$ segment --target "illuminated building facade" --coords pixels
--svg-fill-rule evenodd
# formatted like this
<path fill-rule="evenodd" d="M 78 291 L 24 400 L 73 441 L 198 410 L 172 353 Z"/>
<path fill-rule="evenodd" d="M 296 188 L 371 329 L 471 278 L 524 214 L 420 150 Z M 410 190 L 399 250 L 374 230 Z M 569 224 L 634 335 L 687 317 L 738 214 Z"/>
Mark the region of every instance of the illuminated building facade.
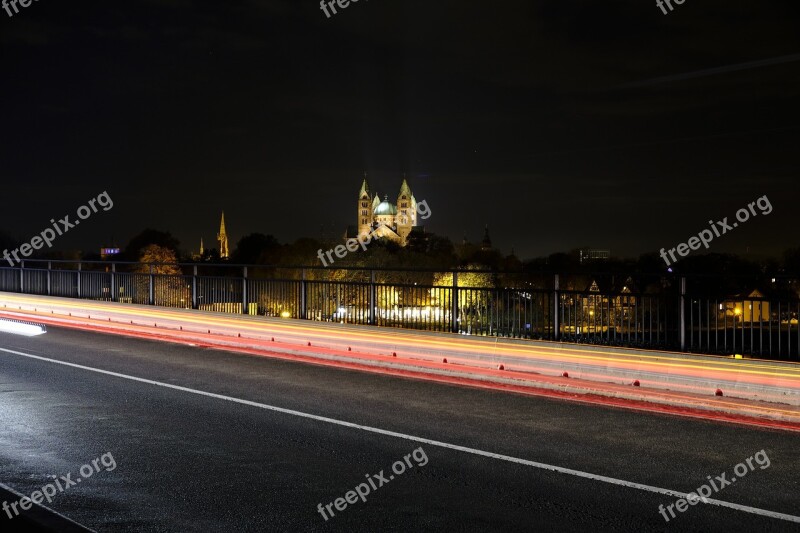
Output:
<path fill-rule="evenodd" d="M 387 194 L 382 202 L 377 192 L 372 193 L 365 176 L 359 193 L 358 202 L 358 222 L 355 232 L 349 231 L 346 237 L 367 235 L 371 234 L 377 238 L 385 238 L 405 246 L 412 231 L 417 225 L 417 219 L 418 213 L 417 202 L 406 180 L 403 179 L 397 198 L 396 204 L 390 202 Z"/>
<path fill-rule="evenodd" d="M 219 253 L 221 259 L 228 259 L 230 255 L 229 248 L 228 238 L 225 225 L 224 210 L 222 214 L 219 233 L 217 235 L 217 239 L 219 243 Z"/>

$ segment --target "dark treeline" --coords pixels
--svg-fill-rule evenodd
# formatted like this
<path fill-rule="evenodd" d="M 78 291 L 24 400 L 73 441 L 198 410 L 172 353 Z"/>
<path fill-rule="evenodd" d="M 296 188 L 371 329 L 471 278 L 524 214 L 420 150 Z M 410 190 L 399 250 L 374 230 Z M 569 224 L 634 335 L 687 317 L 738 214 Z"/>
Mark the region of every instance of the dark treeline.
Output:
<path fill-rule="evenodd" d="M 386 268 L 412 268 L 438 270 L 457 269 L 466 267 L 509 272 L 592 274 L 597 273 L 627 275 L 669 273 L 677 275 L 759 279 L 765 277 L 800 277 L 800 247 L 790 248 L 778 257 L 755 260 L 729 254 L 711 253 L 686 257 L 668 269 L 657 253 L 644 254 L 636 258 L 612 258 L 600 261 L 580 261 L 578 250 L 554 253 L 548 256 L 522 260 L 513 253 L 506 255 L 496 249 L 465 241 L 455 244 L 448 238 L 432 234 L 416 235 L 404 248 L 390 241 L 374 240 L 363 250 L 348 253 L 341 259 L 334 255 L 335 261 L 330 267 Z M 303 238 L 290 243 L 281 243 L 275 236 L 255 233 L 242 237 L 232 248 L 231 258 L 221 261 L 217 248 L 207 248 L 202 255 L 182 249 L 179 242 L 170 232 L 148 228 L 130 239 L 115 260 L 120 261 L 142 261 L 145 248 L 155 245 L 166 262 L 207 263 L 322 267 L 317 252 L 335 249 L 344 240 Z M 41 250 L 30 259 L 76 260 L 100 260 L 99 252 Z M 17 248 L 21 244 L 0 230 L 0 250 Z"/>

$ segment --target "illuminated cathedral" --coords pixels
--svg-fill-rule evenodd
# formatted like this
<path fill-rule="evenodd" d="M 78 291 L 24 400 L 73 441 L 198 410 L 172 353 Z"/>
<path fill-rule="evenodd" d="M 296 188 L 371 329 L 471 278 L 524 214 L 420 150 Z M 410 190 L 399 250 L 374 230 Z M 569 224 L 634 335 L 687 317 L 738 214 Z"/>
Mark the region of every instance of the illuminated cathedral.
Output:
<path fill-rule="evenodd" d="M 406 180 L 403 179 L 397 198 L 396 204 L 389 201 L 389 195 L 384 195 L 383 201 L 377 192 L 371 191 L 365 175 L 358 197 L 358 222 L 356 226 L 349 228 L 346 238 L 355 237 L 371 234 L 375 238 L 384 238 L 395 242 L 403 246 L 407 244 L 409 236 L 415 228 L 421 228 L 417 223 L 417 202 Z"/>

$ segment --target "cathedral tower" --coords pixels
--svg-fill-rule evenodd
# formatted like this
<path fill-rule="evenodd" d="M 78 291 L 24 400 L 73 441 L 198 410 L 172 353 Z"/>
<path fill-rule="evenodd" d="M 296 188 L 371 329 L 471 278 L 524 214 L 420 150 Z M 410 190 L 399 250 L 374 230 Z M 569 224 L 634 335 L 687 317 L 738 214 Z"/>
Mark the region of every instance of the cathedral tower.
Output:
<path fill-rule="evenodd" d="M 417 215 L 416 202 L 405 178 L 404 177 L 397 201 L 397 216 L 396 220 L 397 232 L 403 243 L 405 243 L 413 227 L 417 222 Z"/>
<path fill-rule="evenodd" d="M 365 176 L 359 193 L 358 206 L 358 222 L 357 226 L 359 235 L 366 235 L 370 233 L 373 220 L 373 203 L 370 197 L 370 192 L 365 173 Z"/>

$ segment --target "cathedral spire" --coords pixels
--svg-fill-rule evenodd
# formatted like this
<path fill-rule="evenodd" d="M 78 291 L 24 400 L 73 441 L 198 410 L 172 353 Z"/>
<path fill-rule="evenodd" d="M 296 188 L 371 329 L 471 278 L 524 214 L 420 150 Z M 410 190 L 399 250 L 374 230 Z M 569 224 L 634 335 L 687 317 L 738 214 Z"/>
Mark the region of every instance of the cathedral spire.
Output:
<path fill-rule="evenodd" d="M 359 194 L 359 198 L 360 198 L 366 195 L 368 197 L 370 196 L 370 192 L 367 180 L 367 174 L 366 171 L 364 174 L 364 178 L 362 184 Z"/>
<path fill-rule="evenodd" d="M 481 245 L 481 249 L 485 251 L 491 250 L 492 248 L 492 243 L 489 234 L 489 232 L 488 223 L 485 227 L 485 231 L 483 239 Z"/>
<path fill-rule="evenodd" d="M 219 251 L 221 259 L 229 259 L 229 250 L 228 237 L 226 231 L 224 214 L 223 210 L 222 214 L 219 232 L 217 236 L 217 240 L 219 241 Z"/>
<path fill-rule="evenodd" d="M 399 195 L 401 196 L 406 195 L 404 196 L 411 197 L 412 193 L 404 174 L 404 178 L 401 187 Z"/>

